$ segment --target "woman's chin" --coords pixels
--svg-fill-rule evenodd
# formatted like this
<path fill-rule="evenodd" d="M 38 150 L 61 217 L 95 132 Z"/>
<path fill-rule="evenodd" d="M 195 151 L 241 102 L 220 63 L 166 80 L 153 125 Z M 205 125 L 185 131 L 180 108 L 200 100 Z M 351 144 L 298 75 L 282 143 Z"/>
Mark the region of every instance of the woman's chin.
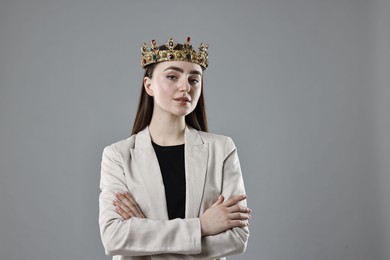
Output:
<path fill-rule="evenodd" d="M 185 110 L 176 111 L 172 114 L 175 114 L 177 116 L 184 117 L 190 114 L 193 110 L 194 109 L 187 109 Z"/>

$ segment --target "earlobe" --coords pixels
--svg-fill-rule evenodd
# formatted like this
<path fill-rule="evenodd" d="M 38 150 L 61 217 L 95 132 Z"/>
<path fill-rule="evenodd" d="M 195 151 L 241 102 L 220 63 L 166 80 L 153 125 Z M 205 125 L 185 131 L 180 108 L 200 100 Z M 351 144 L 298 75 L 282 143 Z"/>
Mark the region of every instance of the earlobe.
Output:
<path fill-rule="evenodd" d="M 153 96 L 153 91 L 151 85 L 151 79 L 149 77 L 145 77 L 143 81 L 145 90 L 149 96 Z"/>

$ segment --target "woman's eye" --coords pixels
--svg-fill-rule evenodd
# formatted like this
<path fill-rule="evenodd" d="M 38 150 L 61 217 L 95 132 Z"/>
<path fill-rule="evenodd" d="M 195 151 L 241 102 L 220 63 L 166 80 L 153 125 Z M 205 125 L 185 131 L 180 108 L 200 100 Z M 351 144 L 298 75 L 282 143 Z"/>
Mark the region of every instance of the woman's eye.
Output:
<path fill-rule="evenodd" d="M 176 78 L 176 76 L 170 75 L 168 75 L 167 78 L 171 80 L 175 80 Z"/>
<path fill-rule="evenodd" d="M 189 80 L 191 84 L 198 84 L 199 82 L 199 80 L 197 79 L 191 79 Z"/>

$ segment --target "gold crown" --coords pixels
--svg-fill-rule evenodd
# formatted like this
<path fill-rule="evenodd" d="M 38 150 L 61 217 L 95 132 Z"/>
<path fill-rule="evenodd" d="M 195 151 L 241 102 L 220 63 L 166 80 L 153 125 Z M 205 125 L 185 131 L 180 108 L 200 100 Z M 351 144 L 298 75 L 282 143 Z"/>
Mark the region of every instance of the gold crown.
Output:
<path fill-rule="evenodd" d="M 142 68 L 154 63 L 158 63 L 164 61 L 186 61 L 195 63 L 201 65 L 205 70 L 208 65 L 208 45 L 203 43 L 199 47 L 199 51 L 197 52 L 193 49 L 190 43 L 190 37 L 187 37 L 187 39 L 180 49 L 174 49 L 178 45 L 171 37 L 164 46 L 160 48 L 157 44 L 155 40 L 152 40 L 150 49 L 145 42 L 140 51 L 142 52 L 141 63 Z"/>

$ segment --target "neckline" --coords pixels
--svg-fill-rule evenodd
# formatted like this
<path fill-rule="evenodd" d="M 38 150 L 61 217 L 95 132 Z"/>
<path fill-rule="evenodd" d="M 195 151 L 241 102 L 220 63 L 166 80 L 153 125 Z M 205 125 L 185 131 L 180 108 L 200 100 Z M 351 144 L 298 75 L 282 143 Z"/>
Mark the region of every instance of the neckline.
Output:
<path fill-rule="evenodd" d="M 173 149 L 177 148 L 178 149 L 184 147 L 185 144 L 172 145 L 166 146 L 162 146 L 158 144 L 157 144 L 153 141 L 151 141 L 154 148 L 163 149 Z"/>

